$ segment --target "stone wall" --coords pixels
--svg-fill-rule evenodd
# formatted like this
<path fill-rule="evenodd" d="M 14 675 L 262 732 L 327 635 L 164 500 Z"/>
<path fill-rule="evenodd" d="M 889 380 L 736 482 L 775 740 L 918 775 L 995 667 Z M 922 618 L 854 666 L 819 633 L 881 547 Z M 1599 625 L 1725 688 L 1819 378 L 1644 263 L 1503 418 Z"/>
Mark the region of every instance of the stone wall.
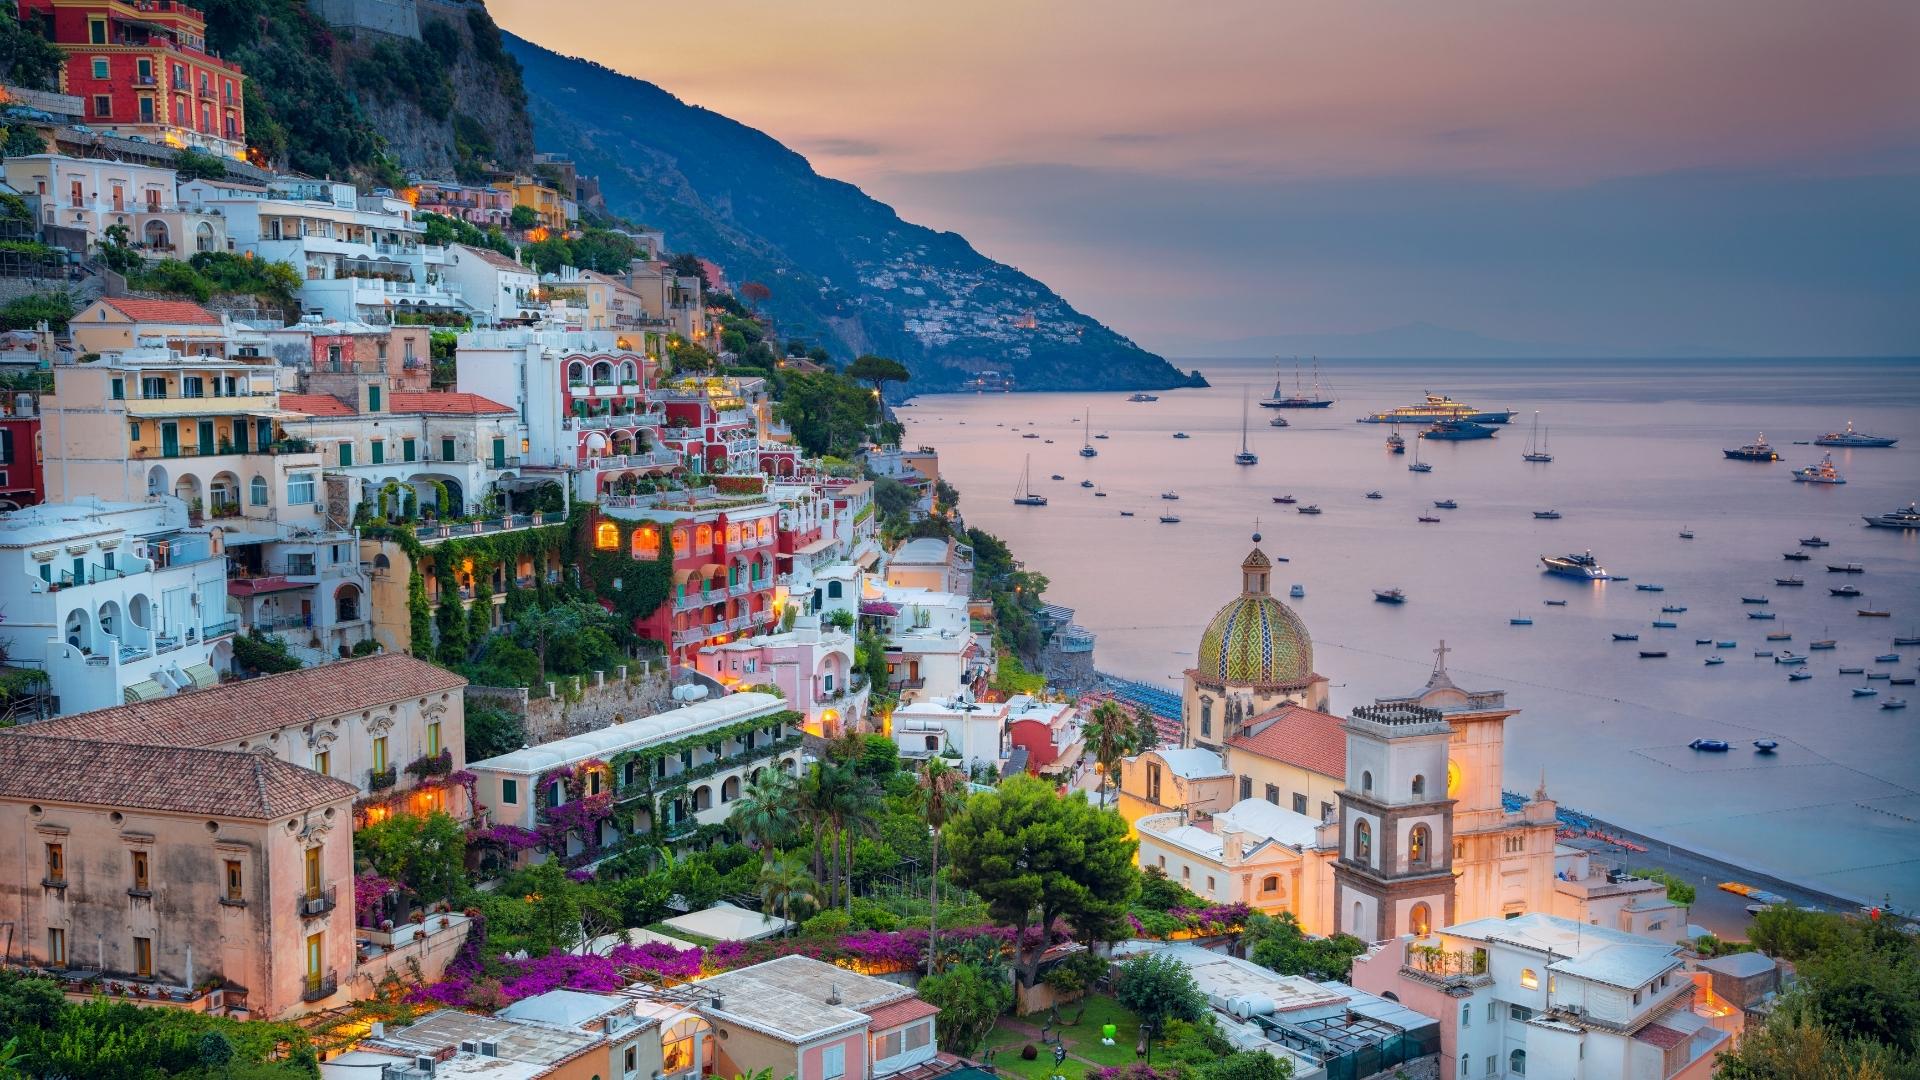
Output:
<path fill-rule="evenodd" d="M 1439 1055 L 1430 1055 L 1371 1075 L 1362 1080 L 1442 1080 Z"/>
<path fill-rule="evenodd" d="M 1061 649 L 1057 641 L 1050 639 L 1039 656 L 1039 669 L 1053 688 L 1072 693 L 1081 693 L 1098 688 L 1102 682 L 1094 668 L 1094 651 L 1090 649 L 1071 651 Z"/>
<path fill-rule="evenodd" d="M 420 30 L 416 0 L 309 0 L 309 7 L 319 18 L 333 26 L 373 30 L 401 37 L 420 39 Z"/>
<path fill-rule="evenodd" d="M 628 667 L 577 679 L 561 680 L 543 697 L 533 697 L 526 688 L 467 687 L 469 700 L 482 700 L 498 704 L 521 716 L 530 746 L 609 727 L 613 724 L 659 713 L 673 707 L 668 680 L 658 662 L 637 661 Z"/>

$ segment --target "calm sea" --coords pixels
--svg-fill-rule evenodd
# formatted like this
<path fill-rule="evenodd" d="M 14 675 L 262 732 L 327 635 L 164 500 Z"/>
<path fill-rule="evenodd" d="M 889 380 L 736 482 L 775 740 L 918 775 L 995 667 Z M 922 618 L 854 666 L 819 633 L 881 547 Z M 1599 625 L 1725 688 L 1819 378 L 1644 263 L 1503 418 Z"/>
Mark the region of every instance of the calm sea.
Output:
<path fill-rule="evenodd" d="M 1421 685 L 1444 638 L 1454 679 L 1469 688 L 1504 687 L 1521 713 L 1508 727 L 1507 788 L 1531 792 L 1542 776 L 1561 803 L 1735 862 L 1838 892 L 1920 909 L 1920 700 L 1903 712 L 1878 708 L 1887 697 L 1920 698 L 1914 689 L 1837 673 L 1842 665 L 1915 674 L 1920 648 L 1893 648 L 1892 637 L 1920 634 L 1920 534 L 1865 528 L 1860 518 L 1920 500 L 1920 361 L 1329 362 L 1321 369 L 1338 402 L 1328 410 L 1285 410 L 1290 428 L 1268 427 L 1273 410 L 1249 409 L 1257 467 L 1236 467 L 1244 388 L 1257 400 L 1273 385 L 1269 366 L 1241 361 L 1193 361 L 1216 385 L 1131 404 L 1119 393 L 922 396 L 901 412 L 913 441 L 936 445 L 969 523 L 1001 535 L 1098 637 L 1101 670 L 1175 688 L 1210 615 L 1238 589 L 1237 567 L 1257 529 L 1276 566 L 1275 593 L 1303 585 L 1298 601 L 1338 710 Z M 1416 401 L 1428 389 L 1483 407 L 1520 410 L 1493 441 L 1420 444 L 1432 473 L 1417 476 L 1383 447 L 1390 427 L 1354 423 L 1354 417 Z M 1833 452 L 1845 486 L 1795 484 L 1788 470 L 1820 459 L 1807 441 L 1852 419 L 1859 430 L 1901 437 L 1901 447 Z M 1629 583 L 1591 585 L 1542 575 L 1540 556 L 1588 549 Z M 1793 683 L 1755 648 L 1805 650 L 1818 638 L 1838 638 L 1837 651 L 1811 653 L 1812 680 Z M 1763 433 L 1787 459 L 1771 465 L 1724 460 L 1720 451 Z M 1550 465 L 1521 461 L 1535 409 L 1555 459 Z M 1047 508 L 1011 505 L 1027 455 Z M 1833 541 L 1805 564 L 1781 559 L 1815 533 Z M 1742 596 L 1767 596 L 1775 621 L 1748 620 Z M 1730 754 L 1696 754 L 1686 744 L 1704 736 L 1734 743 Z M 1084 426 L 1108 435 L 1092 460 L 1078 457 Z M 1316 518 L 1271 501 L 1284 493 L 1323 508 Z M 1404 606 L 1375 603 L 1374 588 L 1404 588 Z M 1827 574 L 1826 563 L 1863 563 L 1863 575 Z M 1860 601 L 1829 596 L 1843 582 L 1863 589 Z M 1756 756 L 1751 741 L 1778 739 L 1776 756 Z M 1737 640 L 1736 650 L 1694 645 L 1704 637 Z M 1892 610 L 1892 619 L 1858 618 L 1860 606 Z M 1639 643 L 1613 643 L 1611 632 L 1638 632 Z M 1667 649 L 1667 659 L 1639 659 L 1639 649 Z M 1858 686 L 1877 686 L 1879 698 L 1852 698 Z M 1763 642 L 1768 631 L 1792 633 L 1789 643 Z M 1773 583 L 1789 574 L 1806 579 L 1799 589 Z M 1054 442 L 1020 439 L 1028 424 Z"/>

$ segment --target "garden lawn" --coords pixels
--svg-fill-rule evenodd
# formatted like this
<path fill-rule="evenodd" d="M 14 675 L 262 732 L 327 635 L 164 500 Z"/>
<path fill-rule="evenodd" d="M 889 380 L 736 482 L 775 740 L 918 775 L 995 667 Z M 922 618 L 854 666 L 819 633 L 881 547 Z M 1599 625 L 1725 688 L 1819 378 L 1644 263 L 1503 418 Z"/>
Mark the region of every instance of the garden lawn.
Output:
<path fill-rule="evenodd" d="M 1080 1080 L 1092 1068 L 1133 1064 L 1139 1028 L 1135 1017 L 1111 997 L 1093 994 L 1077 1002 L 1059 1007 L 1063 1022 L 1079 1018 L 1079 1023 L 1058 1029 L 1069 1056 L 1057 1070 L 1052 1061 L 1051 1047 L 1039 1042 L 1039 1032 L 1049 1015 L 1044 1010 L 1019 1019 L 1003 1018 L 986 1038 L 986 1047 L 995 1050 L 994 1065 L 999 1071 L 1031 1080 L 1046 1080 L 1057 1073 L 1073 1080 Z M 1115 1045 L 1108 1047 L 1101 1043 L 1101 1029 L 1108 1022 L 1116 1025 Z M 1030 1042 L 1039 1050 L 1039 1057 L 1031 1062 L 1021 1059 L 1020 1050 Z"/>

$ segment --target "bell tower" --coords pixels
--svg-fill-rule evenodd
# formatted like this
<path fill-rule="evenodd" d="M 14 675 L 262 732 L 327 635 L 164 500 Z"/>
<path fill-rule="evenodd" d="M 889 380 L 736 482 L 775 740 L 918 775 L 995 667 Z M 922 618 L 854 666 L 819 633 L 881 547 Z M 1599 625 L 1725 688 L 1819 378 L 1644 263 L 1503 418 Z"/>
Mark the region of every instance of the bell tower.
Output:
<path fill-rule="evenodd" d="M 1447 794 L 1448 745 L 1454 728 L 1440 712 L 1418 705 L 1376 705 L 1356 707 L 1346 723 L 1347 785 L 1339 793 L 1340 855 L 1334 867 L 1335 928 L 1370 942 L 1411 934 L 1423 935 L 1455 920 L 1455 882 L 1452 865 L 1453 801 Z"/>

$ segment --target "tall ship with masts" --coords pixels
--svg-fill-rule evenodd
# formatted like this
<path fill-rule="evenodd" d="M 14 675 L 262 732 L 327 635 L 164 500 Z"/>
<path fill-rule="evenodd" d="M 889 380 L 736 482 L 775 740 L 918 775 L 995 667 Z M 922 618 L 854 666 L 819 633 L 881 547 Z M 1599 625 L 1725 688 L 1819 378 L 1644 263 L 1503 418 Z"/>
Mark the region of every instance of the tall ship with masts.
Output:
<path fill-rule="evenodd" d="M 1526 449 L 1523 453 L 1523 460 L 1528 462 L 1549 463 L 1554 459 L 1549 449 L 1545 433 L 1539 424 L 1539 411 L 1535 410 L 1533 417 L 1533 427 Z"/>
<path fill-rule="evenodd" d="M 1086 413 L 1083 425 L 1083 445 L 1078 454 L 1085 458 L 1097 457 L 1098 451 L 1091 446 L 1090 417 L 1090 407 Z"/>
<path fill-rule="evenodd" d="M 1326 408 L 1333 404 L 1334 399 L 1323 392 L 1316 358 L 1314 362 L 1315 378 L 1311 394 L 1302 387 L 1299 366 L 1296 362 L 1296 387 L 1291 394 L 1283 392 L 1280 373 L 1276 369 L 1276 379 L 1272 396 L 1259 402 L 1263 408 L 1288 409 Z"/>
<path fill-rule="evenodd" d="M 1248 440 L 1247 398 L 1243 389 L 1242 446 L 1234 458 L 1235 464 L 1244 466 L 1257 465 L 1259 460 L 1256 454 L 1251 451 Z"/>
<path fill-rule="evenodd" d="M 1024 461 L 1021 481 L 1013 499 L 1014 505 L 1039 506 L 1045 506 L 1049 503 L 1046 496 L 1035 491 L 1031 488 L 1030 477 L 1030 454 Z"/>

